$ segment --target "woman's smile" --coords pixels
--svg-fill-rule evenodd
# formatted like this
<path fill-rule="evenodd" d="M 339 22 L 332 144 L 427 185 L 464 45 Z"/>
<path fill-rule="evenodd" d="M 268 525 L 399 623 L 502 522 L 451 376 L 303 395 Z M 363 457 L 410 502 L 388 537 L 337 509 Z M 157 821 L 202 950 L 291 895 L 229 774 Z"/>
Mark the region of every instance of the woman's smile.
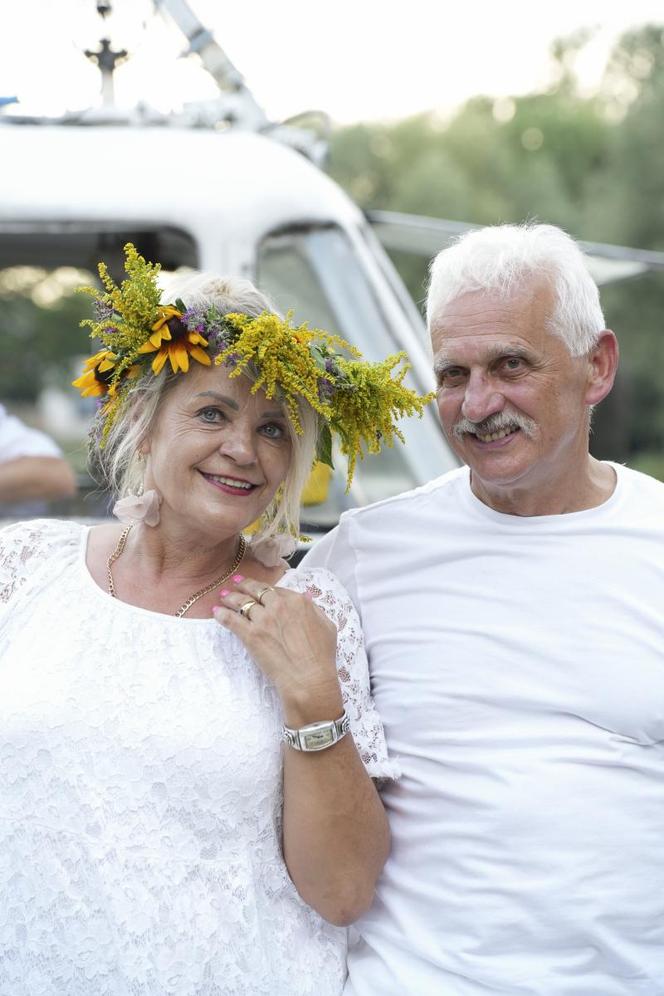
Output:
<path fill-rule="evenodd" d="M 253 483 L 245 480 L 232 477 L 228 475 L 216 475 L 200 470 L 199 473 L 212 485 L 225 493 L 240 497 L 245 497 L 254 492 L 259 485 Z"/>

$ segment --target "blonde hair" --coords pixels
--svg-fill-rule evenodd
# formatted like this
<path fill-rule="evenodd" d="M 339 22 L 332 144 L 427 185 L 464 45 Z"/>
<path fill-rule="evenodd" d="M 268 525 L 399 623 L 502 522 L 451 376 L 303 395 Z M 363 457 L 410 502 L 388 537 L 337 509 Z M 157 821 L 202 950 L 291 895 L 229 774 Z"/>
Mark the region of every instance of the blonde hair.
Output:
<path fill-rule="evenodd" d="M 143 484 L 144 469 L 140 445 L 149 435 L 161 405 L 180 375 L 163 371 L 157 376 L 150 370 L 132 383 L 102 448 L 92 439 L 90 446 L 90 462 L 93 475 L 118 498 L 141 492 Z M 298 536 L 301 494 L 315 459 L 318 431 L 318 415 L 302 398 L 297 407 L 303 432 L 296 433 L 291 421 L 287 420 L 291 443 L 291 458 L 284 482 L 261 518 L 259 527 L 251 539 L 252 550 L 259 556 L 261 546 L 282 533 Z M 188 307 L 212 305 L 223 314 L 237 312 L 255 317 L 266 311 L 275 311 L 270 302 L 249 280 L 236 277 L 222 277 L 200 272 L 190 272 L 170 279 L 162 292 L 162 301 L 170 302 L 178 298 Z M 257 371 L 248 371 L 247 376 L 254 380 Z"/>

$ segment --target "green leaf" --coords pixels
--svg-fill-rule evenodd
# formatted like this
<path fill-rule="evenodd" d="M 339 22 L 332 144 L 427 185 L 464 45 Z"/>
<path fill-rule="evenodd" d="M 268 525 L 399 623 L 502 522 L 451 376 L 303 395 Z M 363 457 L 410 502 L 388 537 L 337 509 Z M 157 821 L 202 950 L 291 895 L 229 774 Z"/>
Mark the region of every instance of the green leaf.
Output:
<path fill-rule="evenodd" d="M 332 457 L 332 438 L 330 429 L 328 425 L 324 424 L 321 429 L 319 434 L 317 446 L 317 460 L 327 465 L 332 469 L 334 469 Z"/>

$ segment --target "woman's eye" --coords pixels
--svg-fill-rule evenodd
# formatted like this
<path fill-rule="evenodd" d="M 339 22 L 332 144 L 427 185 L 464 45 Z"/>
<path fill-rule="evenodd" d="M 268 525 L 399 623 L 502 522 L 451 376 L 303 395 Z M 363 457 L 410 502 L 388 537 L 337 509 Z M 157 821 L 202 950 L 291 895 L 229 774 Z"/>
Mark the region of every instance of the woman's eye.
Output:
<path fill-rule="evenodd" d="M 504 366 L 511 372 L 520 370 L 523 365 L 523 361 L 521 357 L 508 357 L 504 362 Z"/>
<path fill-rule="evenodd" d="M 284 437 L 285 433 L 284 428 L 276 423 L 269 423 L 261 427 L 261 431 L 267 438 L 274 439 L 280 439 Z"/>
<path fill-rule="evenodd" d="M 225 417 L 219 409 L 212 407 L 199 410 L 198 415 L 204 422 L 212 423 L 220 421 Z"/>

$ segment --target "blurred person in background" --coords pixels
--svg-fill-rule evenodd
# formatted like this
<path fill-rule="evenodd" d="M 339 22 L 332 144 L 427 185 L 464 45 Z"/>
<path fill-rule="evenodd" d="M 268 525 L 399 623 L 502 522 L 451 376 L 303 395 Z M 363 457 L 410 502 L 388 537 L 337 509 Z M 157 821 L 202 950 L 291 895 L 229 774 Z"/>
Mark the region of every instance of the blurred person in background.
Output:
<path fill-rule="evenodd" d="M 302 567 L 328 567 L 342 580 L 359 610 L 368 650 L 372 691 L 403 778 L 383 791 L 394 843 L 370 911 L 358 921 L 349 956 L 348 996 L 654 996 L 664 989 L 664 484 L 618 464 L 595 460 L 588 450 L 592 410 L 611 390 L 618 362 L 617 337 L 606 328 L 597 290 L 576 243 L 553 225 L 490 227 L 469 233 L 439 255 L 432 265 L 428 310 L 441 423 L 463 466 L 407 494 L 343 514 L 340 524 L 305 557 Z"/>
<path fill-rule="evenodd" d="M 8 413 L 5 407 L 0 403 L 0 516 L 8 514 L 15 509 L 34 509 L 36 501 L 53 500 L 73 496 L 76 491 L 76 480 L 72 469 L 55 443 L 45 433 L 27 426 L 15 416 Z"/>
<path fill-rule="evenodd" d="M 127 278 L 119 288 L 100 266 L 107 293 L 96 292 L 96 319 L 88 323 L 105 347 L 88 360 L 76 386 L 100 403 L 89 445 L 96 472 L 117 497 L 117 522 L 90 527 L 51 519 L 22 523 L 0 531 L 0 939 L 0 992 L 20 996 L 127 996 L 128 992 L 180 996 L 339 996 L 346 976 L 346 925 L 368 908 L 388 847 L 387 820 L 372 778 L 396 775 L 370 694 L 361 629 L 349 596 L 329 571 L 289 569 L 282 557 L 293 552 L 299 535 L 299 498 L 318 448 L 329 461 L 331 431 L 338 435 L 352 469 L 362 444 L 374 452 L 397 432 L 393 418 L 424 406 L 392 373 L 400 358 L 365 364 L 336 337 L 282 320 L 248 281 L 192 275 L 180 282 L 176 299 L 161 300 L 156 268 L 127 246 Z"/>

